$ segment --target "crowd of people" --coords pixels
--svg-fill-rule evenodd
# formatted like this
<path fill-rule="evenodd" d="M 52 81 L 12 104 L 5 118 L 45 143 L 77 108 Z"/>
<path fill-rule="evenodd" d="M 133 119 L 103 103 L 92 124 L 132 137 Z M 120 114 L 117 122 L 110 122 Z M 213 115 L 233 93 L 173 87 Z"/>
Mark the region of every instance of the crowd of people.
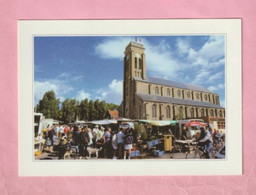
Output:
<path fill-rule="evenodd" d="M 100 152 L 100 156 L 103 158 L 124 159 L 131 159 L 131 151 L 133 147 L 137 142 L 137 134 L 134 128 L 119 128 L 118 132 L 113 130 L 109 127 L 104 128 L 103 126 L 100 127 L 96 124 L 92 130 L 88 125 L 78 126 L 59 125 L 55 125 L 50 128 L 45 136 L 46 138 L 46 145 L 50 150 L 58 152 L 59 159 L 64 159 L 65 154 L 71 147 L 75 148 L 75 155 L 81 159 L 85 159 L 92 154 L 89 152 L 93 149 Z"/>

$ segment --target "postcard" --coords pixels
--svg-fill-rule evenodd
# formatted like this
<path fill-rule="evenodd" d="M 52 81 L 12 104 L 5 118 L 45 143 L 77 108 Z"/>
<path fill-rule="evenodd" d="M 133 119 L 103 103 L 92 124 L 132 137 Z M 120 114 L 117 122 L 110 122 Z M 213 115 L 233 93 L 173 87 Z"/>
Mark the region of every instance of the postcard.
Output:
<path fill-rule="evenodd" d="M 67 20 L 51 21 L 23 20 L 18 22 L 19 62 L 19 176 L 83 176 L 118 175 L 237 175 L 242 174 L 242 135 L 241 38 L 241 19 L 166 19 L 164 20 Z"/>

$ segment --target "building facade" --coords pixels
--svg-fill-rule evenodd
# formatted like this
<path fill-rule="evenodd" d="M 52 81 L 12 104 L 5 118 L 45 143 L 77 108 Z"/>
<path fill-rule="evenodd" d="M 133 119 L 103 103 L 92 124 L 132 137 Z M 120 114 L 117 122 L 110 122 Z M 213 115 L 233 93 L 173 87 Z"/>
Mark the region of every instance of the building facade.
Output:
<path fill-rule="evenodd" d="M 120 116 L 127 118 L 136 119 L 159 120 L 172 120 L 196 118 L 216 118 L 225 119 L 225 108 L 220 106 L 219 95 L 210 91 L 204 87 L 157 78 L 146 76 L 146 60 L 144 51 L 145 49 L 142 44 L 135 42 L 130 42 L 125 49 L 123 63 L 124 68 L 123 93 L 123 100 L 120 107 Z"/>

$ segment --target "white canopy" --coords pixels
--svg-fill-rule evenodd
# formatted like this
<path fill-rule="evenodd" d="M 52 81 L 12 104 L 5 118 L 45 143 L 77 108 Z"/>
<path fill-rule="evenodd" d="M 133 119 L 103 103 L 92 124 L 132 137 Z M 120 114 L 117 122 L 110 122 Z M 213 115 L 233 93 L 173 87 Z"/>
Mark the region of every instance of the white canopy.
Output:
<path fill-rule="evenodd" d="M 117 124 L 117 120 L 111 120 L 105 119 L 107 120 L 99 120 L 91 121 L 92 124 L 99 125 L 106 125 L 113 124 Z"/>

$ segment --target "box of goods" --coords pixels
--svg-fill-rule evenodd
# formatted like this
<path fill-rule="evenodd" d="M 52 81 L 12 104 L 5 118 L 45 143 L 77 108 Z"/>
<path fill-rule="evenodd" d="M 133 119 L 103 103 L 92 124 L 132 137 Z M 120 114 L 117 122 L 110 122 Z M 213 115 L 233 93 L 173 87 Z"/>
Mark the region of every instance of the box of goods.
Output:
<path fill-rule="evenodd" d="M 149 148 L 151 148 L 153 146 L 151 141 L 147 142 L 148 149 Z"/>
<path fill-rule="evenodd" d="M 132 157 L 136 156 L 136 151 L 131 151 L 131 155 Z"/>
<path fill-rule="evenodd" d="M 140 151 L 138 150 L 136 150 L 136 156 L 140 156 Z"/>
<path fill-rule="evenodd" d="M 153 150 L 153 152 L 154 156 L 158 156 L 159 150 Z"/>
<path fill-rule="evenodd" d="M 158 154 L 158 156 L 163 156 L 164 155 L 164 151 L 159 151 Z"/>

